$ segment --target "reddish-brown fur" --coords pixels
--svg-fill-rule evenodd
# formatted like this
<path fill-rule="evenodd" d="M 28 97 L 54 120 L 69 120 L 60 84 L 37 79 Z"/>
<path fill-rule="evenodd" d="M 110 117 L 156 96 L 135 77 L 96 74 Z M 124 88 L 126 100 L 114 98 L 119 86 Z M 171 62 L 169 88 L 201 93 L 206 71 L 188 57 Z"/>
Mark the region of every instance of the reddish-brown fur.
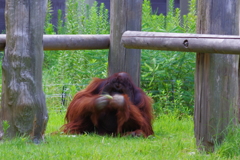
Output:
<path fill-rule="evenodd" d="M 113 75 L 108 78 L 104 79 L 95 78 L 85 89 L 77 93 L 67 109 L 66 118 L 67 123 L 63 127 L 64 132 L 69 134 L 80 134 L 86 132 L 95 132 L 101 135 L 107 134 L 114 135 L 125 135 L 142 136 L 146 137 L 153 134 L 152 123 L 153 118 L 152 111 L 152 99 L 145 94 L 142 90 L 134 85 L 129 75 L 125 72 L 121 72 Z M 112 98 L 103 97 L 104 93 L 112 96 Z M 114 95 L 119 95 L 118 97 Z"/>

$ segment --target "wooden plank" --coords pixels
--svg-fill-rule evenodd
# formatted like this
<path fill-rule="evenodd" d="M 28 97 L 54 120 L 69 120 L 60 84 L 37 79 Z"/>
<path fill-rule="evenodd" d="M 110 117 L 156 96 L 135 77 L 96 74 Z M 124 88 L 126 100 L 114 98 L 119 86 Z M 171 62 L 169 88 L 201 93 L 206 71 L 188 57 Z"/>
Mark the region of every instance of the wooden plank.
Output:
<path fill-rule="evenodd" d="M 238 98 L 239 89 L 238 84 L 238 69 L 239 55 L 219 54 L 218 55 L 216 50 L 216 54 L 201 53 L 197 53 L 196 63 L 195 86 L 195 110 L 194 115 L 195 131 L 195 135 L 198 147 L 207 151 L 213 151 L 216 143 L 220 144 L 225 137 L 229 125 L 233 126 L 235 124 L 237 116 Z M 198 0 L 198 27 L 197 32 L 203 34 L 210 34 L 239 35 L 239 23 L 238 21 L 239 1 L 237 0 L 228 1 L 224 0 Z M 233 48 L 234 44 L 232 44 Z"/>
<path fill-rule="evenodd" d="M 126 31 L 123 35 L 121 43 L 127 48 L 142 49 L 160 50 L 175 51 L 195 52 L 208 53 L 213 53 L 236 54 L 240 54 L 240 36 L 231 36 L 203 34 L 197 34 L 175 33 L 171 33 L 151 32 Z"/>
<path fill-rule="evenodd" d="M 87 50 L 100 49 L 109 49 L 110 37 L 109 35 L 45 35 L 44 34 L 43 39 L 44 50 L 84 50 L 89 49 Z"/>
<path fill-rule="evenodd" d="M 109 64 L 108 71 L 109 75 L 111 75 L 117 72 L 123 72 L 121 71 L 128 72 L 131 76 L 134 82 L 138 87 L 140 83 L 140 56 L 141 58 L 140 50 L 132 49 L 125 49 L 120 42 L 121 42 L 121 38 L 123 33 L 127 30 L 133 30 L 140 31 L 141 29 L 142 0 L 120 0 L 122 1 L 116 0 L 111 0 L 110 3 L 110 20 L 111 26 L 110 41 Z"/>
<path fill-rule="evenodd" d="M 44 50 L 85 50 L 104 49 L 109 49 L 110 41 L 110 35 L 43 35 L 43 42 Z M 6 35 L 2 34 L 1 36 L 0 34 L 0 51 L 5 49 L 4 48 L 6 43 Z"/>

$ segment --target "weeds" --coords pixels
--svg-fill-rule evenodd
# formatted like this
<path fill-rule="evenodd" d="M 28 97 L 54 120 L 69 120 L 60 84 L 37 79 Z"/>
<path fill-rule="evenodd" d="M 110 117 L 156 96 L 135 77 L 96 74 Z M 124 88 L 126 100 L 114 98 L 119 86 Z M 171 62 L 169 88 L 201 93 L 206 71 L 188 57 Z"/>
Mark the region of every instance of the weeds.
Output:
<path fill-rule="evenodd" d="M 152 96 L 155 102 L 155 106 L 154 107 L 157 114 L 161 111 L 166 112 L 164 113 L 173 111 L 179 113 L 179 115 L 192 114 L 193 112 L 194 100 L 194 82 L 195 60 L 195 53 L 168 51 L 142 50 L 141 80 L 141 87 L 146 91 Z M 173 0 L 169 1 L 169 9 L 167 15 L 165 16 L 161 14 L 159 15 L 153 14 L 151 8 L 149 0 L 144 0 L 143 5 L 143 9 L 142 20 L 143 18 L 142 29 L 144 31 L 167 32 L 174 32 L 178 33 L 183 32 L 194 33 L 196 26 L 196 0 L 191 0 L 189 4 L 191 9 L 188 15 L 184 16 L 183 22 L 181 22 L 180 13 L 179 9 L 174 10 L 173 4 Z M 181 85 L 177 83 L 181 81 Z"/>
<path fill-rule="evenodd" d="M 2 125 L 4 134 L 5 133 L 6 133 L 8 128 L 10 127 L 9 123 L 7 122 L 9 121 L 3 120 Z"/>

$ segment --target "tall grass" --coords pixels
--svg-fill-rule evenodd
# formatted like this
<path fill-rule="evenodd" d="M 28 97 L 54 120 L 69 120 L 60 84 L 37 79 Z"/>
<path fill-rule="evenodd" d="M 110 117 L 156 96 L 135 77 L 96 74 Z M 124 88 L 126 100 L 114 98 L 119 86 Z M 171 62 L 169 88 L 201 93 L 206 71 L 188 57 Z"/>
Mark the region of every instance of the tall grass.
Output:
<path fill-rule="evenodd" d="M 195 60 L 195 53 L 167 51 L 146 50 L 142 50 L 141 80 L 141 86 L 153 97 L 155 101 L 155 105 L 154 107 L 157 112 L 161 110 L 165 112 L 173 111 L 177 111 L 180 115 L 191 114 L 193 113 L 194 99 L 193 100 L 194 90 L 194 82 Z M 190 33 L 194 33 L 196 26 L 196 0 L 191 0 L 189 4 L 190 12 L 181 19 L 179 9 L 174 9 L 173 4 L 173 0 L 169 1 L 169 7 L 167 15 L 165 16 L 161 14 L 159 15 L 153 14 L 152 11 L 149 0 L 144 0 L 143 5 L 142 30 L 145 31 L 163 32 Z"/>

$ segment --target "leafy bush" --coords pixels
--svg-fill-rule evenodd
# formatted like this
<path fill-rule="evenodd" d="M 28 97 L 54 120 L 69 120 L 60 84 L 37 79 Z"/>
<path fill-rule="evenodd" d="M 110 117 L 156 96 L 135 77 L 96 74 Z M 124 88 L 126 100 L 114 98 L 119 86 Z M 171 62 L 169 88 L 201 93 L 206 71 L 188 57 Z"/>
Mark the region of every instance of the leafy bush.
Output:
<path fill-rule="evenodd" d="M 91 78 L 96 76 L 99 77 L 105 77 L 107 68 L 107 56 L 108 50 L 99 50 L 95 51 L 87 50 L 84 51 L 80 50 L 75 51 L 62 51 L 58 59 L 58 65 L 54 66 L 53 70 L 59 70 L 56 72 L 59 82 L 57 83 L 61 83 L 65 81 L 78 84 L 88 83 Z M 99 8 L 97 5 L 97 2 L 95 1 L 92 7 L 85 5 L 84 0 L 80 0 L 78 1 L 74 0 L 69 0 L 67 3 L 66 26 L 66 34 L 104 34 L 109 33 L 108 12 L 104 8 L 104 4 L 101 4 Z M 79 13 L 78 17 L 75 13 Z"/>
<path fill-rule="evenodd" d="M 168 51 L 142 50 L 141 81 L 141 85 L 153 98 L 155 102 L 155 111 L 159 112 L 163 111 L 166 113 L 170 111 L 178 112 L 180 115 L 185 114 L 192 114 L 193 112 L 194 100 L 193 102 L 194 89 L 194 81 L 195 59 L 195 53 Z M 190 6 L 189 13 L 183 17 L 183 21 L 181 23 L 180 10 L 177 8 L 175 11 L 173 8 L 173 0 L 169 2 L 170 6 L 167 15 L 165 16 L 161 14 L 159 15 L 152 13 L 151 5 L 149 0 L 144 0 L 143 5 L 143 16 L 142 31 L 167 32 L 174 32 L 179 33 L 183 32 L 194 33 L 196 26 L 196 15 L 195 11 L 196 5 L 196 0 L 191 0 L 189 6 Z"/>
<path fill-rule="evenodd" d="M 47 6 L 47 12 L 45 20 L 44 33 L 47 34 L 56 34 L 55 30 L 54 29 L 55 27 L 51 22 L 53 11 L 52 4 L 51 0 L 49 0 Z M 60 51 L 44 51 L 44 61 L 43 63 L 44 69 L 50 69 L 52 65 L 53 66 L 57 64 L 57 59 L 58 61 Z M 61 24 L 58 25 L 61 26 Z M 61 15 L 61 12 L 60 13 Z"/>

